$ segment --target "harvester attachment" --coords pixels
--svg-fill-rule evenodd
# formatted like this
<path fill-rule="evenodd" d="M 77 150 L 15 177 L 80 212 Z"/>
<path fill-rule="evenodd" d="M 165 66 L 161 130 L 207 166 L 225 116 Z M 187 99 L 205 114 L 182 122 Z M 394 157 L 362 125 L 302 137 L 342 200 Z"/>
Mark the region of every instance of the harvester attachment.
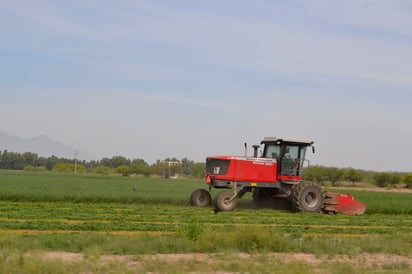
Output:
<path fill-rule="evenodd" d="M 347 195 L 328 192 L 326 192 L 322 209 L 323 213 L 332 214 L 340 213 L 352 215 L 359 215 L 364 213 L 366 209 L 366 205 L 361 203 L 354 200 L 354 197 L 348 194 Z"/>

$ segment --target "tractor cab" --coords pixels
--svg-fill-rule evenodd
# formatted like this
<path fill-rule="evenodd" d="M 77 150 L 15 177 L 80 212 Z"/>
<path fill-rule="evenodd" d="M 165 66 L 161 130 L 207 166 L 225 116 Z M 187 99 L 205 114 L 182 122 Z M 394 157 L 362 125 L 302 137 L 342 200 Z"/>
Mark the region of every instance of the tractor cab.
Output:
<path fill-rule="evenodd" d="M 305 161 L 305 156 L 307 147 L 312 146 L 313 142 L 312 141 L 295 139 L 284 139 L 273 137 L 264 137 L 266 138 L 260 143 L 264 145 L 262 157 L 276 159 L 278 166 L 278 180 L 300 180 L 302 171 Z"/>

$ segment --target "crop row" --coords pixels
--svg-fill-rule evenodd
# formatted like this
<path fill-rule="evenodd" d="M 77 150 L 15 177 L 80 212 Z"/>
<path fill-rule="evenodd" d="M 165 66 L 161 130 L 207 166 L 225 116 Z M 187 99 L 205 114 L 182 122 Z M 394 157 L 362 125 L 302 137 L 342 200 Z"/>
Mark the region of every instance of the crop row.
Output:
<path fill-rule="evenodd" d="M 358 201 L 365 202 L 368 206 L 367 214 L 359 216 L 292 213 L 270 209 L 257 209 L 253 204 L 250 193 L 242 198 L 237 209 L 231 212 L 221 212 L 216 215 L 211 207 L 199 208 L 190 206 L 188 200 L 190 193 L 205 184 L 201 181 L 179 180 L 165 180 L 150 178 L 135 178 L 88 176 L 80 176 L 51 174 L 4 173 L 0 172 L 0 247 L 9 250 L 27 250 L 40 249 L 82 252 L 86 249 L 119 254 L 194 252 L 225 252 L 230 251 L 253 252 L 260 251 L 283 252 L 316 252 L 322 254 L 359 254 L 363 252 L 388 253 L 412 255 L 412 207 L 410 202 L 411 194 L 387 193 L 377 193 L 361 191 L 352 193 Z"/>
<path fill-rule="evenodd" d="M 223 212 L 215 215 L 211 208 L 195 208 L 188 206 L 145 204 L 134 204 L 96 203 L 92 204 L 59 202 L 17 202 L 1 201 L 0 206 L 1 215 L 0 222 L 0 230 L 53 230 L 76 231 L 154 231 L 175 233 L 194 224 L 200 225 L 210 230 L 227 231 L 247 226 L 248 227 L 265 228 L 274 232 L 317 234 L 321 233 L 355 235 L 370 233 L 387 234 L 393 233 L 412 232 L 412 215 L 384 215 L 376 214 L 357 216 L 291 213 L 267 209 L 242 208 L 232 212 Z"/>

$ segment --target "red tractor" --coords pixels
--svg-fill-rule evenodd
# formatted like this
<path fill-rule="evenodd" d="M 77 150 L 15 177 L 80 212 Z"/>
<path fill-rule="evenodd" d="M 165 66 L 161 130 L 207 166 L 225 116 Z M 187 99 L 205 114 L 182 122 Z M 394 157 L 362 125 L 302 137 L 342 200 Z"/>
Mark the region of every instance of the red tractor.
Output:
<path fill-rule="evenodd" d="M 260 143 L 263 147 L 262 155 L 258 157 L 259 145 L 254 145 L 254 157 L 247 157 L 247 147 L 245 143 L 245 156 L 220 156 L 206 157 L 206 181 L 209 186 L 209 190 L 201 189 L 196 190 L 191 194 L 190 203 L 194 206 L 209 206 L 212 201 L 210 192 L 212 188 L 224 189 L 217 194 L 214 200 L 215 211 L 229 211 L 235 208 L 238 200 L 247 192 L 252 192 L 255 205 L 260 206 L 286 200 L 288 204 L 294 211 L 307 212 L 322 212 L 332 214 L 336 213 L 355 214 L 363 214 L 366 209 L 366 205 L 356 202 L 352 196 L 327 192 L 325 193 L 317 186 L 310 182 L 301 180 L 303 166 L 308 166 L 308 162 L 305 158 L 307 148 L 311 147 L 314 153 L 313 141 L 267 137 Z"/>

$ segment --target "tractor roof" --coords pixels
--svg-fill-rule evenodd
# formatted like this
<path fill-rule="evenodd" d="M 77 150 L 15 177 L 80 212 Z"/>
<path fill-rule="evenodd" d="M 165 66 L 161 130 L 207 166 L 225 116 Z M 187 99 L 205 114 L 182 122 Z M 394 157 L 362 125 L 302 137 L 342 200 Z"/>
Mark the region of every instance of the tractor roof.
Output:
<path fill-rule="evenodd" d="M 286 138 L 268 137 L 264 137 L 264 138 L 261 143 L 261 144 L 266 143 L 293 143 L 298 144 L 296 143 L 302 144 L 311 145 L 315 142 L 311 141 L 302 139 L 290 138 Z"/>

